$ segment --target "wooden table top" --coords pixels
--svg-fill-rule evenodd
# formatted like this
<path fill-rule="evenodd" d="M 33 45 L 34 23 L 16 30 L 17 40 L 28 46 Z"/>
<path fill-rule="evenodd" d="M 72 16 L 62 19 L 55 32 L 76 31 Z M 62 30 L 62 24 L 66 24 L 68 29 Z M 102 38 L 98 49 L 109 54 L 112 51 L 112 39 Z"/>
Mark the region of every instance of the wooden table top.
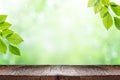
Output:
<path fill-rule="evenodd" d="M 12 80 L 120 80 L 120 66 L 81 66 L 83 65 L 79 66 L 74 66 L 76 65 L 72 66 L 73 65 L 66 66 L 58 65 L 54 66 L 50 65 L 42 66 L 43 65 L 39 66 L 0 66 L 0 80 L 9 80 L 7 79 Z"/>

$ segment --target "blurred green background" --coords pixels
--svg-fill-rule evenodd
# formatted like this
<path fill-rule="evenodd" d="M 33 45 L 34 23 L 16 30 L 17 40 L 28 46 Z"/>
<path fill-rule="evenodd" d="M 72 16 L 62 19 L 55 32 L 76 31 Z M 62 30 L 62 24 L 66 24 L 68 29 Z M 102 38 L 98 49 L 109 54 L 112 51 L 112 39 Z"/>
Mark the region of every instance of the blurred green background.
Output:
<path fill-rule="evenodd" d="M 98 14 L 96 16 L 94 13 L 92 8 L 88 8 L 87 5 L 88 0 L 0 0 L 0 14 L 7 14 L 8 16 L 7 22 L 8 21 L 14 25 L 10 28 L 14 30 L 22 36 L 24 40 L 24 42 L 19 46 L 21 50 L 21 56 L 17 56 L 13 55 L 8 52 L 6 55 L 2 54 L 0 54 L 0 64 L 3 65 L 16 65 L 20 64 L 31 65 L 42 65 L 46 64 L 56 65 L 60 64 L 73 65 L 84 65 L 109 64 L 113 65 L 116 64 L 120 64 L 120 31 L 116 29 L 114 25 L 112 27 L 109 31 L 106 30 Z M 119 3 L 120 5 L 120 0 L 111 0 L 115 2 Z"/>

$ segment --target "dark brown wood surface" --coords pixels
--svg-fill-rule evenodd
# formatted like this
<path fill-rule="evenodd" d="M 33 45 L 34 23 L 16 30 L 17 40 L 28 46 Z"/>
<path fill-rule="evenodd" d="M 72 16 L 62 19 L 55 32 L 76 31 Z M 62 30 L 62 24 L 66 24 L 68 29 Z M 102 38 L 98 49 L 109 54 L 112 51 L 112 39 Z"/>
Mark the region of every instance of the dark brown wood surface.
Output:
<path fill-rule="evenodd" d="M 53 66 L 47 65 L 45 66 L 0 66 L 0 80 L 120 80 L 120 66 L 74 66 L 76 65 L 72 66 Z"/>

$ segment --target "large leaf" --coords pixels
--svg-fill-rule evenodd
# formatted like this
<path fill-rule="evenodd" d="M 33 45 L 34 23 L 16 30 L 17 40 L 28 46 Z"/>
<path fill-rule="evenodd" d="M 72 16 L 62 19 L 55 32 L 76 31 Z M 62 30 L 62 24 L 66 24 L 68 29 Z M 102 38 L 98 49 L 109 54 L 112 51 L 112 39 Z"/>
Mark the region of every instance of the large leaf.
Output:
<path fill-rule="evenodd" d="M 101 11 L 100 12 L 101 18 L 104 18 L 106 15 L 108 11 L 108 8 L 106 7 L 102 7 Z"/>
<path fill-rule="evenodd" d="M 120 30 L 120 18 L 114 17 L 115 24 L 116 28 Z"/>
<path fill-rule="evenodd" d="M 0 52 L 5 54 L 7 50 L 7 46 L 6 45 L 3 41 L 4 40 L 0 39 Z"/>
<path fill-rule="evenodd" d="M 7 15 L 0 15 L 0 24 L 4 22 L 5 22 L 5 21 L 7 17 Z"/>
<path fill-rule="evenodd" d="M 14 33 L 12 30 L 7 29 L 2 31 L 2 36 L 5 37 L 9 36 Z"/>
<path fill-rule="evenodd" d="M 12 54 L 17 55 L 21 56 L 20 55 L 20 50 L 16 47 L 12 45 L 9 45 L 9 50 Z"/>
<path fill-rule="evenodd" d="M 120 6 L 113 2 L 110 3 L 111 7 L 111 8 L 116 15 L 120 16 Z"/>
<path fill-rule="evenodd" d="M 95 14 L 101 11 L 101 10 L 103 6 L 102 7 L 103 3 L 102 5 L 101 0 L 97 0 L 96 4 L 94 6 L 94 10 Z"/>
<path fill-rule="evenodd" d="M 11 43 L 17 45 L 21 43 L 22 41 L 23 43 L 23 39 L 17 34 L 15 33 L 11 35 L 6 37 L 7 40 Z"/>
<path fill-rule="evenodd" d="M 0 30 L 4 30 L 7 29 L 12 25 L 10 23 L 6 22 L 2 23 L 4 24 L 0 24 Z"/>
<path fill-rule="evenodd" d="M 103 19 L 103 23 L 107 30 L 112 26 L 113 22 L 112 17 L 108 11 Z"/>
<path fill-rule="evenodd" d="M 88 3 L 88 7 L 92 7 L 96 4 L 97 0 L 89 0 Z"/>

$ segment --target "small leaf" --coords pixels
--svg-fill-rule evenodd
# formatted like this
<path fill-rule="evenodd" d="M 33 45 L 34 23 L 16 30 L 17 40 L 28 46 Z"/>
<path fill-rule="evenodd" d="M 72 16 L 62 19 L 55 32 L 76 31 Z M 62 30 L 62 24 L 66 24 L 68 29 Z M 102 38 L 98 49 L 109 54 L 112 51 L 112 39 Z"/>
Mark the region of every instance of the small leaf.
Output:
<path fill-rule="evenodd" d="M 120 16 L 120 6 L 116 4 L 113 2 L 110 3 L 112 11 L 117 15 Z"/>
<path fill-rule="evenodd" d="M 94 12 L 95 14 L 99 12 L 100 10 L 101 12 L 101 10 L 103 6 L 103 5 L 100 0 L 98 0 L 95 5 L 94 8 Z"/>
<path fill-rule="evenodd" d="M 10 23 L 6 22 L 2 23 L 4 24 L 0 24 L 0 30 L 4 30 L 7 29 L 12 25 Z"/>
<path fill-rule="evenodd" d="M 100 12 L 101 18 L 105 17 L 108 11 L 108 8 L 107 7 L 103 7 Z"/>
<path fill-rule="evenodd" d="M 112 17 L 108 11 L 106 15 L 103 19 L 103 23 L 107 30 L 112 26 L 113 22 Z"/>
<path fill-rule="evenodd" d="M 7 29 L 2 31 L 2 36 L 5 37 L 9 36 L 14 33 L 12 30 Z"/>
<path fill-rule="evenodd" d="M 6 45 L 3 41 L 4 40 L 0 39 L 0 52 L 4 53 L 5 54 L 7 50 L 7 46 Z"/>
<path fill-rule="evenodd" d="M 7 15 L 0 15 L 0 24 L 4 22 L 5 22 L 5 21 L 7 17 Z"/>
<path fill-rule="evenodd" d="M 12 54 L 20 56 L 20 50 L 16 47 L 12 45 L 9 45 L 9 50 Z"/>
<path fill-rule="evenodd" d="M 88 3 L 88 7 L 93 7 L 97 1 L 98 0 L 89 0 Z"/>
<path fill-rule="evenodd" d="M 102 0 L 102 2 L 103 4 L 108 6 L 108 5 L 110 1 L 111 0 Z"/>
<path fill-rule="evenodd" d="M 17 45 L 21 43 L 22 41 L 23 43 L 23 39 L 17 34 L 15 33 L 11 35 L 6 37 L 7 40 L 11 43 Z"/>
<path fill-rule="evenodd" d="M 114 17 L 115 24 L 116 28 L 120 30 L 120 18 Z"/>

